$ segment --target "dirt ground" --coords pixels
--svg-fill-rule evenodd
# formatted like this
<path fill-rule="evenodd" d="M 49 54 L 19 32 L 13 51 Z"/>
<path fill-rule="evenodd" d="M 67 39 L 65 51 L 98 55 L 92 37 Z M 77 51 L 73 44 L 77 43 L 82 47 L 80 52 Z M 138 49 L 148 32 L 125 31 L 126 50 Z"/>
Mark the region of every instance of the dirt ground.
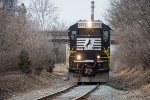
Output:
<path fill-rule="evenodd" d="M 108 85 L 119 90 L 129 91 L 133 91 L 136 94 L 142 97 L 150 96 L 150 70 L 146 70 L 134 68 L 129 68 L 120 72 L 113 72 L 113 70 L 110 74 L 110 80 L 107 85 Z"/>
<path fill-rule="evenodd" d="M 21 93 L 26 93 L 31 91 L 34 90 L 46 89 L 48 87 L 55 85 L 57 80 L 62 81 L 61 83 L 63 82 L 65 77 L 66 77 L 67 69 L 65 65 L 61 64 L 57 64 L 55 68 L 53 73 L 50 73 L 45 70 L 44 69 L 40 76 L 34 75 L 29 75 L 25 74 L 20 71 L 6 72 L 0 73 L 0 100 L 1 100 L 17 95 Z M 64 84 L 60 84 L 55 87 L 60 87 Z"/>
<path fill-rule="evenodd" d="M 65 86 L 70 82 L 68 81 L 64 81 L 67 75 L 67 68 L 65 65 L 61 64 L 57 64 L 53 72 L 54 73 L 49 73 L 45 70 L 44 69 L 40 76 L 34 75 L 27 75 L 19 71 L 15 71 L 11 72 L 0 73 L 0 100 L 2 100 L 8 98 L 17 96 L 17 95 L 29 93 L 34 90 L 36 90 L 40 91 L 44 89 L 51 88 L 59 88 Z M 118 90 L 135 92 L 133 93 L 139 95 L 137 96 L 145 97 L 150 95 L 150 70 L 142 71 L 144 70 L 134 68 L 130 68 L 120 72 L 115 72 L 112 70 L 111 69 L 110 76 L 110 81 L 105 85 L 107 85 L 114 88 Z M 14 98 L 13 100 L 15 100 Z"/>

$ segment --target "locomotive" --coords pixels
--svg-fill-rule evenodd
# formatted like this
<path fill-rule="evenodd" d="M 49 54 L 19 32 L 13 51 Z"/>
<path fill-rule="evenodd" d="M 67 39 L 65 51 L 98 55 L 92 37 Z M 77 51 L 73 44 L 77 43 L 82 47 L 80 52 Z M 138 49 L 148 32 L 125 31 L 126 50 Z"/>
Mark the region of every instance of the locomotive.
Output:
<path fill-rule="evenodd" d="M 102 22 L 103 21 L 98 20 L 94 20 L 94 2 L 92 2 L 92 9 L 91 20 L 87 21 L 88 20 L 80 20 L 69 28 L 68 30 L 68 34 L 69 40 L 67 46 L 67 57 L 68 73 L 68 77 L 69 79 L 73 77 L 78 79 L 79 82 L 107 82 L 109 78 L 110 62 L 110 34 L 111 28 L 107 25 Z"/>

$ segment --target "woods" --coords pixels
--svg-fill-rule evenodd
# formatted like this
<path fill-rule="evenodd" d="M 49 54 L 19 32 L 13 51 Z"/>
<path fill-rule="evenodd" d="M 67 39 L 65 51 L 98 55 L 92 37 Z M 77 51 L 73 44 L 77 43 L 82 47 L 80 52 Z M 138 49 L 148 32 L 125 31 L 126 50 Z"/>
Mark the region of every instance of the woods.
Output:
<path fill-rule="evenodd" d="M 119 43 L 119 45 L 116 52 L 115 53 L 113 58 L 111 59 L 115 59 L 113 63 L 114 63 L 114 66 L 127 67 L 141 67 L 144 69 L 150 68 L 150 27 L 149 29 L 150 25 L 150 1 L 148 0 L 112 0 L 110 6 L 111 6 L 110 9 L 107 10 L 107 20 L 110 24 L 114 30 L 112 34 L 114 34 L 117 42 Z"/>
<path fill-rule="evenodd" d="M 55 6 L 51 0 L 32 0 L 29 8 L 29 13 L 31 17 L 31 20 L 34 20 L 35 24 L 37 24 L 38 28 L 43 31 L 46 29 L 53 27 L 51 26 L 54 25 L 58 18 L 57 12 L 58 8 Z"/>
<path fill-rule="evenodd" d="M 57 9 L 54 5 L 54 4 L 47 0 L 37 0 L 39 1 L 35 1 L 31 2 L 32 7 L 31 5 L 27 11 L 24 4 L 23 3 L 19 6 L 17 8 L 15 12 L 11 13 L 11 12 L 4 9 L 1 10 L 4 10 L 0 12 L 0 71 L 10 71 L 17 70 L 21 68 L 23 68 L 23 72 L 27 72 L 35 73 L 41 69 L 41 70 L 44 68 L 49 70 L 50 66 L 55 67 L 53 63 L 52 66 L 50 62 L 54 63 L 55 61 L 54 57 L 52 56 L 56 55 L 52 52 L 54 51 L 53 43 L 49 40 L 51 40 L 52 36 L 50 35 L 55 33 L 51 33 L 48 37 L 46 31 L 49 31 L 54 32 L 52 28 L 52 27 L 56 26 L 56 17 L 59 17 L 54 14 L 58 11 L 55 10 Z M 55 27 L 55 31 L 61 31 L 62 26 L 61 29 L 58 25 L 56 29 Z M 31 63 L 27 65 L 27 71 L 25 67 L 27 63 L 24 62 L 28 62 Z M 64 49 L 63 45 L 60 45 L 59 48 L 63 47 L 63 49 Z M 60 52 L 58 52 L 56 56 L 60 54 Z M 26 61 L 26 57 L 28 57 L 28 61 Z M 41 5 L 43 9 L 41 12 Z M 61 60 L 62 63 L 65 60 Z M 26 54 L 28 56 L 23 56 Z M 57 59 L 59 59 L 58 56 Z M 42 11 L 44 10 L 45 12 Z"/>
<path fill-rule="evenodd" d="M 27 11 L 26 7 L 22 3 L 14 13 L 6 10 L 0 12 L 0 65 L 1 71 L 6 70 L 14 70 L 18 68 L 17 66 L 19 62 L 19 57 L 18 57 L 22 50 L 24 50 L 29 53 L 29 58 L 32 64 L 31 69 L 37 69 L 41 67 L 45 67 L 49 65 L 49 61 L 60 63 L 65 61 L 65 44 L 53 42 L 50 38 L 56 38 L 59 34 L 59 38 L 60 37 L 67 34 L 62 32 L 67 30 L 66 25 L 61 22 L 57 21 L 58 17 L 57 12 L 58 8 L 52 2 L 48 0 L 32 0 L 32 1 Z M 150 0 L 112 0 L 110 4 L 110 8 L 107 10 L 107 14 L 106 19 L 111 26 L 112 26 L 113 32 L 115 39 L 119 44 L 117 50 L 113 56 L 113 66 L 131 67 L 135 66 L 137 67 L 141 67 L 145 69 L 149 68 L 150 64 L 150 52 L 149 54 L 150 48 L 150 11 L 149 13 L 150 5 Z"/>

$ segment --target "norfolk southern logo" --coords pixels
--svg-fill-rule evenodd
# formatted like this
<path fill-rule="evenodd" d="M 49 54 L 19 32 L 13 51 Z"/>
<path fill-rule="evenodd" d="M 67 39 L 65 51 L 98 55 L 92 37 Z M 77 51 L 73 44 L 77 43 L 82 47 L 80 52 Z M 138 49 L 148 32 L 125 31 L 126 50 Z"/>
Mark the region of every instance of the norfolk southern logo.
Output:
<path fill-rule="evenodd" d="M 89 45 L 92 44 L 90 38 L 88 42 L 85 46 L 87 49 Z"/>
<path fill-rule="evenodd" d="M 101 38 L 77 38 L 77 50 L 101 50 Z"/>

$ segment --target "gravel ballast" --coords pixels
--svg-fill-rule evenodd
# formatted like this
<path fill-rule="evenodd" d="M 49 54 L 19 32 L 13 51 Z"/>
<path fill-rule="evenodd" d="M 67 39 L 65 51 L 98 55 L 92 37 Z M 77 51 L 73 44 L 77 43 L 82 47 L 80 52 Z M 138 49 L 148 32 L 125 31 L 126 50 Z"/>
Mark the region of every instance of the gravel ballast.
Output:
<path fill-rule="evenodd" d="M 150 96 L 144 97 L 137 95 L 138 94 L 134 91 L 123 91 L 115 89 L 109 86 L 101 85 L 99 88 L 92 93 L 91 94 L 88 99 L 89 100 L 150 100 Z"/>

